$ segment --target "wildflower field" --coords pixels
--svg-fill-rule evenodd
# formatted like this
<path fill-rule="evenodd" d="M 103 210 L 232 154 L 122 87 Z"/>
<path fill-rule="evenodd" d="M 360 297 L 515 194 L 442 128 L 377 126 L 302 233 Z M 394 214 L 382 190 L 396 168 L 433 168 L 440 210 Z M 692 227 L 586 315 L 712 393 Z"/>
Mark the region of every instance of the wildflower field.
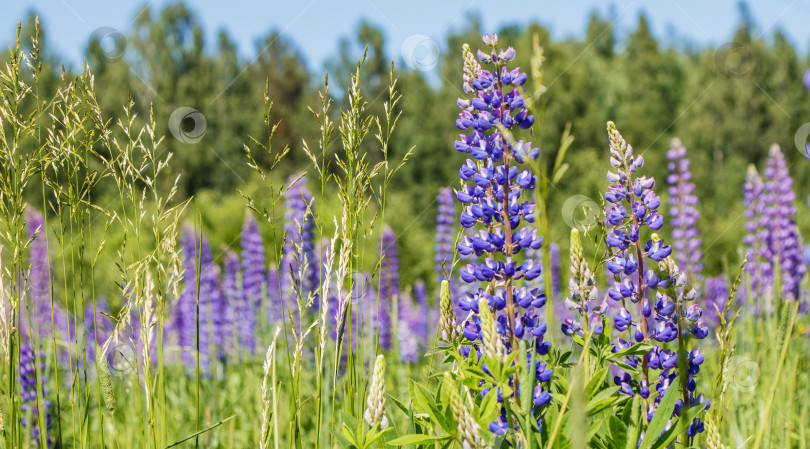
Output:
<path fill-rule="evenodd" d="M 729 45 L 698 50 L 658 46 L 643 16 L 620 50 L 607 19 L 593 16 L 584 42 L 556 41 L 538 23 L 487 33 L 474 18 L 438 52 L 387 59 L 380 31 L 364 23 L 324 74 L 311 74 L 279 32 L 268 35 L 255 62 L 242 62 L 223 31 L 216 51 L 206 50 L 192 11 L 179 3 L 138 15 L 130 35 L 106 28 L 90 38 L 83 67 L 64 67 L 47 47 L 47 34 L 33 15 L 18 27 L 0 68 L 0 445 L 10 448 L 325 448 L 498 449 L 803 448 L 810 447 L 810 316 L 809 311 L 810 157 L 810 58 L 801 58 L 780 33 L 764 39 L 745 18 Z"/>

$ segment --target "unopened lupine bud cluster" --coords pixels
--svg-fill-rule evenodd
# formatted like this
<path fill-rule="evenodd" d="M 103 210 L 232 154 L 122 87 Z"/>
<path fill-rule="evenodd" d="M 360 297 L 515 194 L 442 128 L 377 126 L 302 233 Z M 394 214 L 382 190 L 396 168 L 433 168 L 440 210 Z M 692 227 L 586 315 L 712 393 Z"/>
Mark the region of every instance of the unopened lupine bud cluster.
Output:
<path fill-rule="evenodd" d="M 627 338 L 619 337 L 614 347 L 614 352 L 631 347 L 634 342 L 657 342 L 652 351 L 644 355 L 625 357 L 625 362 L 632 368 L 641 368 L 641 379 L 635 379 L 627 372 L 621 372 L 613 379 L 621 393 L 631 395 L 638 394 L 647 401 L 654 390 L 657 394 L 648 403 L 647 418 L 651 419 L 657 407 L 677 373 L 677 353 L 666 349 L 667 343 L 691 337 L 702 339 L 708 335 L 708 329 L 701 320 L 702 311 L 694 301 L 697 295 L 694 288 L 689 288 L 687 274 L 679 270 L 671 254 L 673 249 L 654 233 L 647 239 L 643 238 L 646 228 L 655 232 L 663 227 L 663 216 L 657 212 L 661 202 L 653 190 L 655 183 L 654 178 L 634 177 L 638 169 L 643 166 L 643 158 L 635 155 L 613 123 L 608 122 L 608 131 L 610 138 L 610 163 L 614 171 L 609 171 L 607 176 L 611 184 L 605 198 L 609 203 L 606 220 L 608 225 L 607 244 L 611 249 L 606 267 L 614 276 L 615 284 L 608 292 L 610 298 L 621 303 L 621 308 L 614 316 L 614 328 L 620 332 L 627 332 Z M 694 396 L 696 385 L 693 378 L 704 358 L 697 349 L 689 353 L 689 405 L 705 402 L 702 396 Z M 690 425 L 689 432 L 693 435 L 704 428 L 698 419 Z M 660 370 L 657 381 L 650 380 L 650 370 Z M 682 400 L 675 413 L 679 414 L 684 405 Z"/>
<path fill-rule="evenodd" d="M 385 415 L 385 357 L 381 354 L 376 357 L 369 394 L 367 400 L 367 407 L 364 413 L 364 418 L 367 423 L 372 426 L 379 425 L 381 429 L 388 427 L 388 421 Z"/>
<path fill-rule="evenodd" d="M 472 98 L 460 98 L 457 104 L 462 110 L 455 125 L 463 132 L 455 143 L 456 150 L 470 155 L 458 172 L 464 183 L 455 194 L 463 206 L 459 224 L 469 232 L 456 246 L 461 256 L 473 254 L 479 259 L 461 268 L 460 276 L 464 282 L 480 287 L 458 299 L 462 310 L 474 313 L 464 322 L 463 335 L 474 344 L 461 348 L 466 355 L 480 357 L 481 351 L 498 353 L 499 349 L 486 341 L 487 332 L 483 329 L 481 304 L 496 318 L 496 328 L 506 352 L 514 351 L 517 339 L 534 339 L 536 352 L 546 354 L 550 346 L 543 340 L 548 327 L 540 318 L 539 309 L 545 305 L 546 295 L 540 288 L 529 289 L 524 284 L 539 277 L 542 271 L 539 264 L 526 254 L 527 249 L 540 250 L 543 241 L 533 226 L 520 226 L 535 223 L 535 207 L 531 194 L 537 180 L 530 170 L 520 169 L 516 166 L 539 155 L 539 150 L 527 142 L 506 137 L 501 133 L 530 128 L 534 119 L 528 111 L 520 88 L 528 78 L 519 68 L 509 69 L 507 64 L 515 58 L 515 49 L 499 49 L 497 35 L 486 35 L 482 38 L 487 51 L 478 51 L 476 59 L 467 45 L 463 47 L 464 70 L 464 90 Z M 545 365 L 541 364 L 537 380 L 542 382 Z M 540 393 L 541 402 L 534 404 L 541 407 L 549 401 Z"/>
<path fill-rule="evenodd" d="M 466 403 L 459 392 L 449 373 L 444 373 L 444 386 L 449 389 L 448 394 L 450 402 L 450 407 L 456 421 L 459 435 L 464 449 L 484 449 L 488 447 L 480 436 L 479 431 L 480 427 L 472 415 L 471 410 L 471 404 L 469 400 L 469 394 L 465 388 Z"/>
<path fill-rule="evenodd" d="M 583 331 L 597 335 L 603 333 L 603 322 L 602 318 L 607 308 L 607 304 L 591 303 L 598 298 L 598 290 L 595 285 L 595 278 L 588 266 L 584 256 L 579 230 L 575 228 L 571 230 L 570 245 L 571 260 L 569 286 L 570 296 L 564 302 L 567 309 L 576 312 L 577 319 L 565 319 L 561 327 L 564 334 L 571 336 L 575 334 L 584 336 Z"/>
<path fill-rule="evenodd" d="M 442 280 L 440 287 L 440 311 L 439 328 L 440 326 L 442 340 L 449 342 L 455 342 L 459 337 L 461 332 L 460 327 L 457 323 L 456 315 L 453 310 L 453 303 L 451 295 L 449 283 L 447 280 Z"/>

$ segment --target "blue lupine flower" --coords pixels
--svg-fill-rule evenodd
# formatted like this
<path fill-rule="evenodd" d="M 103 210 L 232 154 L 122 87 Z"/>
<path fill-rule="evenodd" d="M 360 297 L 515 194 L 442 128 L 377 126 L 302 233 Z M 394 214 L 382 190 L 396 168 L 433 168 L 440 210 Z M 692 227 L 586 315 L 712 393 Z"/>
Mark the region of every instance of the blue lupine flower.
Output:
<path fill-rule="evenodd" d="M 28 286 L 26 294 L 26 301 L 30 300 L 31 325 L 34 329 L 29 329 L 28 320 L 24 320 L 21 329 L 23 335 L 38 335 L 38 342 L 41 346 L 51 341 L 52 332 L 55 327 L 57 332 L 56 339 L 66 342 L 73 339 L 74 331 L 73 324 L 69 316 L 61 306 L 51 300 L 51 262 L 46 235 L 44 217 L 30 207 L 26 212 L 27 218 L 27 236 L 33 239 L 30 245 L 30 273 L 27 279 Z M 60 355 L 67 357 L 67 353 Z M 28 307 L 21 310 L 29 310 Z"/>
<path fill-rule="evenodd" d="M 702 243 L 700 239 L 697 224 L 700 214 L 696 208 L 699 202 L 698 197 L 694 195 L 695 184 L 691 180 L 692 175 L 689 169 L 689 160 L 686 156 L 687 151 L 679 139 L 673 139 L 667 157 L 670 161 L 668 165 L 669 203 L 672 220 L 672 227 L 673 247 L 675 251 L 675 259 L 679 267 L 688 274 L 691 280 L 697 285 L 702 284 L 702 253 L 700 249 Z"/>
<path fill-rule="evenodd" d="M 290 176 L 287 180 L 288 187 L 284 194 L 285 202 L 285 238 L 283 248 L 283 258 L 281 268 L 281 281 L 282 295 L 285 302 L 294 295 L 301 295 L 301 300 L 308 300 L 313 294 L 312 303 L 313 307 L 317 308 L 317 297 L 320 275 L 315 253 L 314 239 L 315 235 L 315 225 L 313 211 L 313 200 L 312 195 L 307 186 L 307 178 L 300 173 Z"/>
<path fill-rule="evenodd" d="M 744 186 L 744 201 L 746 222 L 745 226 L 747 233 L 743 241 L 747 248 L 747 255 L 748 261 L 746 269 L 754 299 L 765 295 L 771 288 L 773 276 L 772 268 L 769 258 L 767 244 L 770 239 L 770 227 L 767 222 L 769 218 L 766 214 L 766 205 L 764 199 L 764 184 L 755 167 L 751 165 L 748 169 Z M 759 308 L 760 304 L 754 305 Z"/>
<path fill-rule="evenodd" d="M 264 288 L 266 282 L 264 244 L 256 222 L 251 214 L 247 214 L 242 230 L 240 243 L 242 268 L 241 289 L 241 299 L 236 316 L 239 323 L 237 327 L 240 349 L 251 355 L 255 354 L 256 347 L 255 336 L 257 325 L 257 315 L 261 307 Z M 276 320 L 282 319 L 280 304 L 269 301 L 266 305 L 268 312 Z"/>
<path fill-rule="evenodd" d="M 462 110 L 456 123 L 462 133 L 455 145 L 456 149 L 471 156 L 458 172 L 464 183 L 455 196 L 464 205 L 459 220 L 462 227 L 474 233 L 465 235 L 456 247 L 461 255 L 474 255 L 478 258 L 460 269 L 460 279 L 469 284 L 485 284 L 486 289 L 478 288 L 457 301 L 465 312 L 473 312 L 462 327 L 464 336 L 475 343 L 481 336 L 478 302 L 485 299 L 497 317 L 497 328 L 508 351 L 514 350 L 517 338 L 535 338 L 537 351 L 542 354 L 548 351 L 548 343 L 543 341 L 547 326 L 540 321 L 536 310 L 544 306 L 546 298 L 542 290 L 522 288 L 517 284 L 534 280 L 541 275 L 541 268 L 525 250 L 539 250 L 543 242 L 533 226 L 521 227 L 522 222 L 534 223 L 535 206 L 530 193 L 537 179 L 530 171 L 518 169 L 517 165 L 530 158 L 537 158 L 538 150 L 529 143 L 519 140 L 512 142 L 503 135 L 501 129 L 530 128 L 534 119 L 525 108 L 520 87 L 527 78 L 516 68 L 510 71 L 506 66 L 515 54 L 514 49 L 498 50 L 497 36 L 484 36 L 483 42 L 489 47 L 490 53 L 479 52 L 477 62 L 468 46 L 464 45 L 464 91 L 472 96 L 471 100 L 459 99 L 458 104 Z M 476 343 L 471 347 L 464 347 L 463 352 L 472 355 L 482 351 Z M 501 422 L 492 422 L 490 428 L 504 429 Z M 544 389 L 541 385 L 535 396 L 541 396 Z M 492 71 L 483 69 L 479 62 L 491 67 Z"/>
<path fill-rule="evenodd" d="M 242 306 L 242 296 L 239 283 L 239 279 L 241 270 L 239 257 L 231 249 L 226 249 L 224 253 L 224 281 L 222 287 L 222 291 L 224 299 L 227 305 L 225 309 L 226 316 L 225 321 L 231 325 L 227 328 L 222 329 L 226 333 L 221 337 L 223 340 L 223 347 L 226 351 L 236 347 L 235 340 L 235 332 L 240 324 L 238 320 L 241 304 Z"/>
<path fill-rule="evenodd" d="M 22 426 L 30 428 L 31 439 L 38 445 L 40 436 L 40 432 L 44 429 L 47 435 L 48 435 L 50 401 L 43 398 L 43 403 L 44 413 L 46 420 L 45 424 L 39 422 L 39 416 L 37 400 L 37 377 L 35 361 L 35 355 L 31 346 L 31 342 L 27 337 L 21 340 L 18 369 L 19 389 L 21 401 L 20 409 L 23 415 L 21 422 Z M 42 390 L 43 395 L 47 394 L 47 390 L 43 387 L 47 380 L 44 377 L 44 362 L 40 356 L 40 376 L 39 383 L 43 385 Z M 51 447 L 52 442 L 49 436 L 46 436 L 47 447 Z M 24 416 L 30 413 L 31 418 L 31 422 Z"/>
<path fill-rule="evenodd" d="M 793 188 L 793 181 L 789 174 L 786 161 L 778 145 L 771 145 L 769 152 L 769 156 L 765 173 L 765 184 L 763 195 L 766 206 L 765 214 L 768 218 L 767 222 L 770 229 L 769 239 L 766 243 L 766 259 L 771 262 L 774 268 L 778 265 L 782 287 L 782 293 L 787 300 L 795 300 L 799 298 L 800 284 L 806 272 L 806 268 L 802 261 L 802 252 L 803 244 L 795 220 L 796 207 L 793 203 L 796 197 Z"/>
<path fill-rule="evenodd" d="M 805 87 L 810 91 L 810 69 L 808 69 L 804 74 L 803 79 Z"/>
<path fill-rule="evenodd" d="M 379 325 L 379 344 L 386 350 L 390 348 L 391 342 L 391 320 L 390 316 L 392 304 L 400 297 L 399 284 L 399 262 L 396 241 L 396 237 L 391 228 L 386 225 L 383 229 L 382 240 L 382 251 L 380 265 L 380 293 L 379 298 L 370 298 L 375 303 L 372 305 L 377 311 L 377 320 L 373 323 L 375 327 Z"/>
<path fill-rule="evenodd" d="M 609 291 L 609 297 L 622 303 L 623 307 L 614 316 L 614 327 L 621 332 L 628 332 L 635 342 L 657 342 L 650 353 L 626 357 L 624 362 L 634 368 L 641 364 L 641 380 L 636 380 L 626 371 L 615 377 L 614 381 L 622 393 L 632 395 L 637 393 L 645 397 L 650 395 L 650 386 L 654 385 L 657 395 L 648 405 L 647 418 L 651 420 L 658 404 L 676 375 L 677 355 L 664 348 L 670 342 L 692 338 L 702 339 L 708 335 L 708 329 L 701 320 L 701 308 L 692 302 L 698 297 L 694 288 L 687 290 L 688 274 L 680 270 L 671 254 L 673 249 L 654 234 L 642 244 L 643 227 L 654 231 L 663 228 L 663 218 L 657 211 L 661 201 L 654 192 L 655 180 L 644 176 L 634 179 L 634 175 L 643 164 L 643 159 L 633 154 L 632 147 L 627 144 L 613 123 L 608 122 L 610 140 L 610 163 L 613 170 L 607 175 L 611 183 L 606 199 L 610 204 L 605 216 L 622 214 L 622 205 L 629 208 L 629 216 L 617 224 L 608 219 L 608 245 L 612 248 L 608 256 L 608 268 L 615 278 L 614 286 Z M 694 384 L 693 376 L 698 372 L 702 358 L 693 351 L 688 367 L 690 386 Z M 630 346 L 629 342 L 619 337 L 613 348 L 615 353 Z M 689 394 L 689 406 L 699 403 L 704 399 Z M 696 419 L 692 424 L 694 432 L 700 432 L 703 424 Z M 660 370 L 657 382 L 650 379 L 650 370 Z M 629 303 L 634 304 L 638 311 L 635 319 L 628 309 Z"/>

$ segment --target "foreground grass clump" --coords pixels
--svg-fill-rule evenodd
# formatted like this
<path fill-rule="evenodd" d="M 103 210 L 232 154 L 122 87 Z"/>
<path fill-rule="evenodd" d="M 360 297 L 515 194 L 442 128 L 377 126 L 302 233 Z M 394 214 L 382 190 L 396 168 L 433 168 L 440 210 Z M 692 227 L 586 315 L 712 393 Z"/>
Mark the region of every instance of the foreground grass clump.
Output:
<path fill-rule="evenodd" d="M 792 183 L 779 148 L 772 148 L 764 182 L 753 167 L 745 190 L 749 237 L 737 271 L 704 278 L 695 226 L 699 216 L 683 144 L 673 141 L 669 202 L 677 222 L 670 228 L 655 179 L 645 176 L 644 162 L 611 121 L 607 126 L 604 207 L 575 207 L 569 246 L 569 277 L 560 274 L 560 255 L 546 238 L 553 215 L 545 207 L 568 169 L 565 157 L 574 140 L 567 131 L 554 153 L 525 141 L 543 125 L 535 118 L 544 101 L 542 49 L 536 44 L 529 75 L 511 65 L 516 51 L 486 34 L 481 51 L 464 44 L 457 150 L 470 157 L 459 169 L 460 183 L 440 192 L 436 260 L 440 286 L 434 293 L 424 282 L 401 286 L 397 236 L 386 224 L 391 181 L 412 153 L 391 161 L 390 141 L 399 120 L 400 95 L 392 68 L 381 114 L 371 114 L 363 93 L 360 62 L 336 111 L 326 81 L 313 114 L 321 135 L 302 147 L 310 163 L 294 176 L 283 180 L 274 172 L 291 150 L 272 145 L 279 124 L 271 122 L 272 102 L 266 93 L 263 137 L 246 137 L 246 160 L 261 188 L 241 192 L 248 210 L 238 244 L 213 248 L 204 234 L 198 202 L 176 198 L 178 181 L 152 115 L 141 120 L 130 101 L 116 124 L 102 118 L 89 69 L 73 79 L 65 74 L 55 98 L 39 99 L 37 40 L 29 53 L 18 42 L 2 74 L 0 210 L 2 217 L 0 341 L 3 356 L 0 409 L 4 447 L 331 447 L 521 448 L 807 447 L 808 351 L 804 301 L 807 295 L 806 271 L 795 250 L 802 245 L 794 220 Z M 103 263 L 117 268 L 116 298 L 99 298 L 95 273 Z M 109 184 L 118 192 L 113 209 L 93 198 L 98 186 Z M 42 191 L 43 204 L 29 204 L 29 190 Z M 115 245 L 115 260 L 105 258 L 107 245 Z M 568 280 L 565 294 L 556 284 Z"/>

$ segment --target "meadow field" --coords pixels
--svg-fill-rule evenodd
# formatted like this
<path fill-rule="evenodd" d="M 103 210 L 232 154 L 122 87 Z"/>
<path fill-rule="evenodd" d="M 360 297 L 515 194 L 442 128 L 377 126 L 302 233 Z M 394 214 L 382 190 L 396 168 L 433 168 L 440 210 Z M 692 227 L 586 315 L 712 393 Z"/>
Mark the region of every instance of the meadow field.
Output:
<path fill-rule="evenodd" d="M 256 60 L 242 60 L 224 30 L 215 44 L 206 43 L 191 9 L 180 3 L 139 14 L 129 32 L 101 29 L 89 39 L 83 67 L 62 66 L 35 14 L 20 23 L 0 62 L 0 444 L 6 448 L 334 448 L 491 449 L 809 448 L 810 440 L 810 317 L 808 313 L 810 237 L 810 57 L 801 57 L 780 31 L 759 33 L 744 7 L 738 30 L 727 45 L 692 48 L 655 40 L 643 14 L 631 34 L 619 40 L 608 17 L 592 14 L 584 40 L 555 40 L 540 23 L 485 31 L 473 15 L 442 44 L 417 39 L 397 58 L 385 54 L 383 32 L 363 22 L 322 73 L 312 73 L 291 41 L 275 30 L 257 43 Z"/>

